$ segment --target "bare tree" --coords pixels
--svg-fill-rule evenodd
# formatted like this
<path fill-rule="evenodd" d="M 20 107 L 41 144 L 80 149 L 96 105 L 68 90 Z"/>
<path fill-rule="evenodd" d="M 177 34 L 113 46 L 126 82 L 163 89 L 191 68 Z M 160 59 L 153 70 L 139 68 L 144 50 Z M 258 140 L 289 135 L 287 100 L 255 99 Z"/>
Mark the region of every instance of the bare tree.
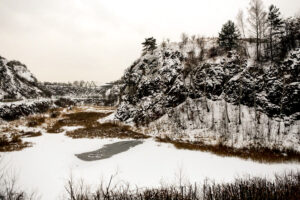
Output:
<path fill-rule="evenodd" d="M 261 46 L 261 41 L 265 31 L 266 23 L 266 17 L 267 15 L 265 11 L 264 12 L 264 8 L 262 0 L 251 0 L 250 5 L 250 7 L 248 11 L 249 17 L 248 16 L 248 21 L 251 27 L 250 32 L 256 40 L 256 60 L 258 61 L 260 60 L 261 52 L 260 50 Z"/>
<path fill-rule="evenodd" d="M 189 39 L 189 37 L 186 33 L 182 33 L 181 36 L 181 40 L 182 40 L 180 44 L 180 48 L 183 48 L 187 43 Z"/>
<path fill-rule="evenodd" d="M 241 33 L 243 38 L 246 38 L 245 30 L 244 15 L 243 11 L 241 10 L 239 10 L 239 11 L 236 18 L 237 22 L 237 25 L 240 30 L 240 34 Z"/>
<path fill-rule="evenodd" d="M 244 14 L 242 10 L 239 10 L 238 14 L 236 18 L 237 22 L 237 25 L 240 30 L 240 32 L 242 36 L 242 38 L 244 38 L 245 40 L 246 36 L 245 27 L 244 18 Z M 246 51 L 247 57 L 249 57 L 249 54 L 248 49 L 246 44 L 244 43 L 245 44 L 244 47 Z"/>
<path fill-rule="evenodd" d="M 205 49 L 205 43 L 206 45 L 205 40 L 205 38 L 203 37 L 198 37 L 196 38 L 196 42 L 198 46 L 198 47 L 200 50 L 198 55 L 198 59 L 199 61 L 203 61 L 204 57 Z"/>

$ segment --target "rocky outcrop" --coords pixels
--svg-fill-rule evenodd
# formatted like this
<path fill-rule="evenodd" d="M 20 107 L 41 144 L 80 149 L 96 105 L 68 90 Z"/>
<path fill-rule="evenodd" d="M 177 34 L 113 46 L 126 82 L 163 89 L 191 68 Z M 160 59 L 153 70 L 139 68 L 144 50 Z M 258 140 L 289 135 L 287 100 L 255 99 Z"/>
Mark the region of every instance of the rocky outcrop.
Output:
<path fill-rule="evenodd" d="M 33 74 L 29 71 L 25 65 L 18 61 L 9 61 L 4 58 L 0 56 L 0 100 L 7 99 L 22 99 L 42 97 L 47 97 L 51 94 L 44 88 L 39 85 L 37 80 Z"/>
<path fill-rule="evenodd" d="M 201 51 L 208 52 L 207 50 L 200 49 L 197 45 L 192 43 L 183 48 L 176 44 L 172 44 L 165 47 L 160 47 L 153 52 L 149 52 L 142 56 L 129 67 L 122 78 L 124 84 L 120 91 L 122 96 L 120 104 L 115 115 L 117 119 L 128 122 L 132 121 L 139 125 L 144 125 L 159 118 L 173 108 L 184 102 L 188 97 L 192 99 L 204 97 L 213 100 L 223 100 L 234 105 L 244 105 L 250 107 L 255 107 L 257 111 L 264 113 L 270 117 L 279 117 L 290 116 L 295 119 L 299 119 L 300 107 L 300 82 L 299 78 L 300 54 L 300 49 L 293 50 L 283 62 L 275 64 L 267 63 L 256 63 L 250 59 L 246 59 L 234 51 L 212 58 L 205 54 L 204 59 L 200 60 L 195 55 L 200 54 Z"/>
<path fill-rule="evenodd" d="M 27 116 L 33 114 L 44 113 L 48 111 L 50 109 L 59 107 L 64 108 L 76 105 L 77 102 L 73 100 L 68 98 L 64 98 L 54 99 L 45 98 L 45 99 L 24 100 L 12 102 L 0 103 L 0 119 L 7 120 L 9 121 L 19 119 L 20 117 Z"/>
<path fill-rule="evenodd" d="M 217 45 L 211 40 L 209 46 L 203 49 L 194 42 L 190 42 L 185 45 L 172 43 L 143 55 L 127 69 L 121 80 L 123 84 L 120 89 L 121 101 L 115 114 L 115 118 L 126 123 L 134 123 L 138 130 L 148 135 L 162 138 L 167 137 L 173 140 L 192 141 L 212 145 L 223 145 L 238 148 L 250 148 L 248 147 L 275 149 L 282 151 L 290 150 L 300 152 L 300 136 L 299 132 L 300 116 L 300 78 L 299 74 L 300 66 L 300 49 L 293 49 L 283 61 L 276 63 L 267 62 L 263 63 L 258 63 L 237 51 L 228 52 L 221 55 L 211 55 L 209 51 Z"/>

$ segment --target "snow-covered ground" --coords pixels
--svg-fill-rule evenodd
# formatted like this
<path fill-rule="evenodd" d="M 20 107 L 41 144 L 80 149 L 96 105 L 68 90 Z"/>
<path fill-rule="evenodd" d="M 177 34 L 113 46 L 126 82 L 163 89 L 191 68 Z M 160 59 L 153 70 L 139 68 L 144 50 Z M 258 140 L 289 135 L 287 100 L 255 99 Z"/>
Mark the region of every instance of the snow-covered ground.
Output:
<path fill-rule="evenodd" d="M 176 149 L 172 144 L 158 143 L 151 139 L 145 140 L 143 144 L 137 146 L 125 152 L 115 155 L 108 159 L 93 161 L 83 161 L 77 158 L 75 154 L 96 150 L 107 144 L 122 140 L 118 139 L 73 139 L 68 137 L 63 134 L 50 134 L 44 133 L 39 137 L 29 138 L 23 139 L 34 143 L 33 147 L 27 148 L 21 151 L 5 153 L 1 153 L 1 164 L 0 168 L 4 167 L 9 173 L 17 176 L 18 186 L 28 191 L 34 191 L 43 197 L 41 199 L 60 199 L 65 192 L 64 187 L 71 175 L 76 180 L 83 179 L 86 184 L 98 185 L 102 181 L 109 181 L 111 175 L 117 175 L 113 178 L 114 184 L 120 184 L 129 183 L 133 187 L 155 187 L 164 184 L 178 184 L 180 176 L 185 184 L 188 179 L 192 183 L 196 182 L 201 183 L 207 178 L 220 182 L 232 181 L 236 177 L 242 177 L 248 175 L 266 177 L 270 178 L 274 177 L 274 173 L 281 173 L 291 170 L 300 170 L 300 164 L 293 163 L 275 164 L 265 164 L 229 157 L 222 157 L 207 153 L 198 151 L 182 150 Z"/>

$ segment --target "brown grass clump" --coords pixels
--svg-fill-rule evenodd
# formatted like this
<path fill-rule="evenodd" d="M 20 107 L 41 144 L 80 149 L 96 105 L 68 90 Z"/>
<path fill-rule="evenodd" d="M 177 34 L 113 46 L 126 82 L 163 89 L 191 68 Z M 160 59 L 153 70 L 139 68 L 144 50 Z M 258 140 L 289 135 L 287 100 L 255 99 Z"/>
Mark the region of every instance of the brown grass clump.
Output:
<path fill-rule="evenodd" d="M 76 113 L 64 114 L 63 117 L 65 118 L 57 120 L 54 124 L 48 127 L 47 130 L 48 133 L 58 133 L 63 132 L 62 127 L 67 126 L 79 126 L 90 127 L 97 123 L 98 123 L 97 120 L 110 114 L 112 113 L 108 113 L 90 112 L 74 112 Z"/>
<path fill-rule="evenodd" d="M 122 125 L 115 123 L 105 123 L 101 124 L 99 123 L 95 123 L 94 126 L 88 126 L 72 131 L 66 133 L 67 136 L 69 136 L 73 138 L 83 138 L 87 137 L 90 138 L 98 137 L 105 138 L 103 137 L 113 138 L 117 137 L 118 138 L 126 138 L 141 139 L 148 138 L 148 136 L 143 135 L 143 134 L 132 131 L 129 126 Z"/>
<path fill-rule="evenodd" d="M 157 142 L 169 143 L 173 144 L 176 148 L 181 149 L 195 150 L 209 152 L 213 153 L 220 156 L 234 157 L 238 157 L 244 159 L 249 159 L 260 162 L 265 163 L 274 163 L 291 161 L 300 162 L 300 155 L 297 151 L 286 149 L 288 150 L 271 149 L 264 147 L 256 147 L 244 148 L 238 149 L 220 144 L 216 145 L 208 145 L 201 142 L 190 142 L 179 140 L 173 140 L 168 137 L 162 138 L 156 138 Z"/>
<path fill-rule="evenodd" d="M 35 116 L 28 118 L 27 126 L 30 127 L 36 127 L 41 125 L 41 124 L 45 123 L 45 117 L 43 116 Z"/>
<path fill-rule="evenodd" d="M 0 152 L 4 152 L 15 151 L 21 150 L 26 147 L 30 146 L 30 143 L 28 142 L 23 142 L 20 137 L 19 135 L 14 134 L 10 137 L 12 138 L 8 138 L 6 135 L 2 135 L 0 138 Z"/>
<path fill-rule="evenodd" d="M 90 112 L 82 111 L 84 112 L 76 112 L 68 114 L 64 114 L 62 119 L 57 120 L 54 124 L 47 128 L 47 132 L 52 133 L 59 133 L 63 131 L 61 127 L 68 126 L 81 126 L 84 128 L 80 128 L 73 131 L 67 131 L 66 135 L 73 138 L 86 138 L 103 137 L 107 137 L 111 138 L 115 137 L 122 138 L 133 138 L 135 139 L 146 138 L 146 136 L 131 130 L 130 126 L 126 126 L 119 123 L 105 123 L 101 124 L 96 120 L 107 116 L 112 113 Z"/>
<path fill-rule="evenodd" d="M 59 117 L 61 113 L 59 111 L 55 111 L 50 113 L 50 118 L 55 118 Z"/>

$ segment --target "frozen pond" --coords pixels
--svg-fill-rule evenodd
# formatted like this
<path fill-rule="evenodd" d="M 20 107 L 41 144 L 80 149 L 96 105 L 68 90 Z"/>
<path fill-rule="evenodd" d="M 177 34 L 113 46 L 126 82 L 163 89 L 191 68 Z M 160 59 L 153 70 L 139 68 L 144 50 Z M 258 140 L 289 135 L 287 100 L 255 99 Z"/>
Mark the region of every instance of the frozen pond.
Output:
<path fill-rule="evenodd" d="M 300 170 L 300 164 L 291 163 L 279 164 L 265 164 L 229 157 L 222 157 L 208 153 L 198 151 L 182 150 L 178 150 L 170 144 L 158 143 L 150 139 L 144 140 L 142 144 L 137 145 L 123 152 L 119 152 L 111 157 L 106 159 L 90 161 L 84 161 L 74 155 L 101 149 L 104 145 L 127 140 L 113 139 L 72 139 L 62 134 L 44 134 L 39 137 L 24 139 L 35 143 L 33 147 L 17 152 L 1 153 L 1 167 L 16 175 L 18 180 L 18 186 L 29 191 L 35 191 L 45 199 L 59 199 L 64 192 L 64 187 L 68 179 L 71 175 L 76 180 L 83 179 L 85 183 L 97 185 L 102 181 L 108 181 L 111 175 L 115 175 L 114 179 L 114 183 L 124 184 L 128 182 L 134 187 L 153 187 L 171 183 L 177 184 L 180 176 L 184 182 L 188 180 L 191 184 L 195 182 L 200 183 L 207 178 L 213 179 L 217 182 L 226 181 L 230 181 L 237 177 L 243 177 L 249 175 L 273 178 L 275 173 L 282 173 L 288 170 Z"/>
<path fill-rule="evenodd" d="M 138 140 L 131 140 L 127 141 L 121 141 L 109 144 L 104 145 L 101 149 L 89 152 L 82 153 L 80 154 L 76 154 L 77 157 L 82 160 L 87 161 L 92 161 L 110 158 L 111 157 L 114 155 L 124 152 L 130 149 L 130 148 L 143 143 L 142 141 Z"/>

